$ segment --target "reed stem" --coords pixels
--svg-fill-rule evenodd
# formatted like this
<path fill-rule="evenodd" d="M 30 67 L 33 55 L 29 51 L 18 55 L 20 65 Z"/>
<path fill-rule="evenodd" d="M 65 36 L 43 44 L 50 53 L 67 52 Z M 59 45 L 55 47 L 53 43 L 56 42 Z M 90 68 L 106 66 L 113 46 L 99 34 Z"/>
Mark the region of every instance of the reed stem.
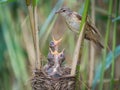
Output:
<path fill-rule="evenodd" d="M 113 57 L 112 60 L 113 58 L 112 62 L 111 75 L 111 81 L 110 86 L 110 90 L 113 90 L 114 86 L 113 88 L 114 84 L 114 74 L 115 62 L 114 63 L 115 59 L 114 61 L 115 57 L 115 53 L 114 53 L 116 45 L 116 37 L 117 25 L 117 21 L 115 21 L 114 23 L 114 27 L 113 31 L 114 29 L 113 34 L 113 44 L 112 49 L 113 53 Z M 119 0 L 117 0 L 116 3 L 116 13 L 115 18 L 118 17 L 119 5 Z"/>
<path fill-rule="evenodd" d="M 105 65 L 105 61 L 107 53 L 107 48 L 108 44 L 107 46 L 109 36 L 110 28 L 111 19 L 109 17 L 111 16 L 112 12 L 112 8 L 113 0 L 110 0 L 109 3 L 109 8 L 108 12 L 109 16 L 108 15 L 107 25 L 105 39 L 105 48 L 103 58 L 102 65 L 102 69 L 100 81 L 100 85 L 99 89 L 102 90 L 103 90 L 103 85 L 104 73 Z"/>

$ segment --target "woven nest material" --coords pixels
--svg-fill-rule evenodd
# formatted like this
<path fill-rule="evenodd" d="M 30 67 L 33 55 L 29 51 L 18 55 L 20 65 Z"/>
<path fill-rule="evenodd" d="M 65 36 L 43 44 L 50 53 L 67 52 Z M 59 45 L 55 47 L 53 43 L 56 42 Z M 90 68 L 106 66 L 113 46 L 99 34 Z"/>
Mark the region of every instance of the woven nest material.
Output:
<path fill-rule="evenodd" d="M 58 78 L 53 78 L 48 76 L 41 70 L 36 70 L 36 72 L 35 72 L 33 77 L 31 81 L 32 86 L 32 90 L 75 90 L 75 77 L 73 76 L 68 76 L 69 72 L 70 74 L 70 69 L 68 74 L 68 71 L 67 73 L 68 70 L 66 69 L 67 71 L 64 71 L 65 72 L 67 72 L 66 74 L 66 75 L 63 76 Z"/>

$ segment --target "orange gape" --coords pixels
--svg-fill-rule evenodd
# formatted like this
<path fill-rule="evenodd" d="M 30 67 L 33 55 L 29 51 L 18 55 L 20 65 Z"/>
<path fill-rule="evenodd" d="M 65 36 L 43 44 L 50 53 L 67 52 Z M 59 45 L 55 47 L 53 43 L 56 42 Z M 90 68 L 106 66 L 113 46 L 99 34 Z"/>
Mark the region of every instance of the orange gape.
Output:
<path fill-rule="evenodd" d="M 61 71 L 62 65 L 62 64 L 64 61 L 65 60 L 64 49 L 59 53 L 58 50 L 58 46 L 62 39 L 56 40 L 53 38 L 53 41 L 50 42 L 49 47 L 49 51 L 47 59 L 48 59 L 48 63 L 44 66 L 44 70 L 47 75 L 53 77 L 54 78 L 61 77 L 63 74 L 62 69 Z"/>

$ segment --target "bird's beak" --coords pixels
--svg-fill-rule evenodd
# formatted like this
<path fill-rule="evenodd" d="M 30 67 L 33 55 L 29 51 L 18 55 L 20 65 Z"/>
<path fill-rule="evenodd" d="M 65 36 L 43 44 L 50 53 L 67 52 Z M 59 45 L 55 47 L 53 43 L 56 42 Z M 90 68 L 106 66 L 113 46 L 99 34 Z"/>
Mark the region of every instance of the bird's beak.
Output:
<path fill-rule="evenodd" d="M 56 14 L 60 13 L 60 10 L 59 10 L 54 13 Z"/>
<path fill-rule="evenodd" d="M 61 41 L 62 41 L 63 37 L 59 38 L 61 39 L 55 40 L 55 39 L 52 35 L 52 38 L 56 46 L 58 46 Z"/>

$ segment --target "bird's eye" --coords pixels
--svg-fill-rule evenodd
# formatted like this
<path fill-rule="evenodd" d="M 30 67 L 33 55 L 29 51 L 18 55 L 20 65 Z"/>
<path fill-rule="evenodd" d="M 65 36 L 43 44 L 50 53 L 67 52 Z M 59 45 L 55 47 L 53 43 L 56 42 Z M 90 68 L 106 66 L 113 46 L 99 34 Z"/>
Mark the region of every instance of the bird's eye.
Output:
<path fill-rule="evenodd" d="M 64 13 L 66 10 L 63 10 Z"/>
<path fill-rule="evenodd" d="M 60 57 L 63 57 L 63 54 L 60 54 Z"/>
<path fill-rule="evenodd" d="M 64 54 L 60 54 L 60 58 L 64 58 Z"/>

